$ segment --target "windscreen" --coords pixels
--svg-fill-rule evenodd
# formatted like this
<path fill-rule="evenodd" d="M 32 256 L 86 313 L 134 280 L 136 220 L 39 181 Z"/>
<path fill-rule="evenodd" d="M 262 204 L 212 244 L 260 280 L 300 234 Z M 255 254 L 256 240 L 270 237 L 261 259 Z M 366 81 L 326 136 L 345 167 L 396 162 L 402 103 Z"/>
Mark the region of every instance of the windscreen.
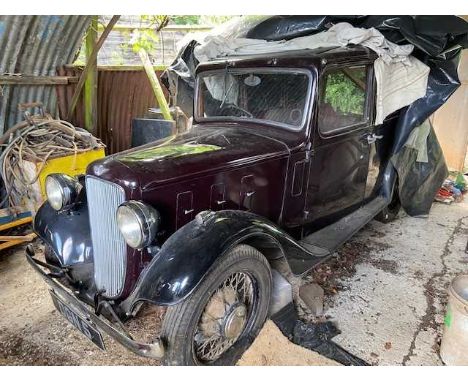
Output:
<path fill-rule="evenodd" d="M 199 81 L 197 112 L 199 117 L 209 119 L 247 119 L 263 121 L 298 129 L 303 125 L 306 113 L 310 77 L 305 72 L 270 70 L 265 71 L 257 70 L 238 70 L 234 71 L 224 70 L 220 71 L 203 73 Z"/>

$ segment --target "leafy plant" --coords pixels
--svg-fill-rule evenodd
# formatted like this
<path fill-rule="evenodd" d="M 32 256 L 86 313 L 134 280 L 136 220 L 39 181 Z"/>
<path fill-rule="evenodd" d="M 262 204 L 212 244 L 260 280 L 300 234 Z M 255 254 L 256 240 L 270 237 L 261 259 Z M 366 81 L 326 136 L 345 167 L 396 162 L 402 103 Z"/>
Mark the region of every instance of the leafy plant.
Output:
<path fill-rule="evenodd" d="M 180 25 L 199 25 L 201 16 L 199 15 L 173 15 L 175 16 L 170 16 L 171 21 L 173 24 Z"/>
<path fill-rule="evenodd" d="M 365 95 L 365 91 L 361 88 L 347 75 L 342 71 L 337 71 L 329 74 L 327 77 L 325 96 L 325 101 L 332 106 L 334 110 L 344 114 L 364 114 Z M 357 71 L 354 73 L 358 76 L 358 80 L 364 81 L 365 75 L 365 70 L 361 71 Z"/>

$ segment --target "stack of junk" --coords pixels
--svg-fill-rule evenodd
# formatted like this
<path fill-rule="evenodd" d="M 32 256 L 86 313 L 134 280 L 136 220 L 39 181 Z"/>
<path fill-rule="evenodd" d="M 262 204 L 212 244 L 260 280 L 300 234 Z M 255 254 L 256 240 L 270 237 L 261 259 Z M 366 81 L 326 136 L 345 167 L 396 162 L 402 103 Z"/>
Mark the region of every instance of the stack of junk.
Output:
<path fill-rule="evenodd" d="M 467 183 L 468 176 L 466 174 L 458 173 L 453 173 L 444 181 L 441 187 L 437 192 L 435 199 L 435 201 L 442 203 L 449 204 L 453 202 L 461 202 L 464 200 L 464 196 L 468 190 Z"/>
<path fill-rule="evenodd" d="M 0 250 L 33 240 L 35 236 L 33 232 L 20 235 L 15 235 L 15 229 L 19 229 L 32 222 L 34 214 L 45 199 L 45 181 L 47 176 L 52 173 L 64 173 L 74 177 L 84 173 L 88 164 L 95 160 L 105 156 L 104 146 L 101 141 L 85 130 L 74 126 L 66 121 L 55 119 L 44 111 L 40 102 L 25 104 L 20 104 L 19 109 L 23 111 L 25 119 L 7 130 L 0 139 L 0 143 L 3 147 L 0 157 L 0 173 L 3 183 L 0 211 L 0 231 L 10 233 L 0 236 Z M 27 109 L 39 108 L 40 113 L 32 116 Z"/>

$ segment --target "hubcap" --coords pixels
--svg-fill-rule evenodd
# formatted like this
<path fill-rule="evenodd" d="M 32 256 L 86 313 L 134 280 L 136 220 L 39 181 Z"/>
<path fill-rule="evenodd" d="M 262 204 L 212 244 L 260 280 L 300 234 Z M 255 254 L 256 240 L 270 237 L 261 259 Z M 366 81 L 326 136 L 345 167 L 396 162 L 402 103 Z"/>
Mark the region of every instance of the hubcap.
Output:
<path fill-rule="evenodd" d="M 231 275 L 223 282 L 213 294 L 207 304 L 200 318 L 194 338 L 194 348 L 195 354 L 200 361 L 205 362 L 212 362 L 216 360 L 235 343 L 245 329 L 251 311 L 253 300 L 253 285 L 251 279 L 247 274 L 239 272 Z"/>
<path fill-rule="evenodd" d="M 229 339 L 236 339 L 241 333 L 245 325 L 247 312 L 246 307 L 242 304 L 240 304 L 234 308 L 227 316 L 224 322 L 223 329 L 224 336 Z"/>

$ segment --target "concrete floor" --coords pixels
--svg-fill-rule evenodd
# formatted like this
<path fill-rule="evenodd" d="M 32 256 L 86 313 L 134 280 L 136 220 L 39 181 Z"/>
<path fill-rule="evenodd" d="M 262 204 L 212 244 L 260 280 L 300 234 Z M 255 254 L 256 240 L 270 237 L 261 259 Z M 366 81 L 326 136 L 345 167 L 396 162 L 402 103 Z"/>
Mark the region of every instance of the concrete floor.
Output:
<path fill-rule="evenodd" d="M 373 221 L 352 240 L 364 243 L 372 249 L 356 266 L 356 272 L 353 276 L 340 281 L 345 289 L 334 296 L 326 313 L 332 320 L 336 320 L 342 332 L 335 341 L 354 354 L 373 364 L 384 365 L 442 365 L 438 354 L 447 298 L 447 288 L 450 282 L 456 275 L 468 272 L 468 255 L 464 252 L 468 238 L 468 201 L 450 205 L 434 204 L 428 219 L 414 218 L 405 216 L 388 225 Z"/>
<path fill-rule="evenodd" d="M 347 244 L 352 248 L 365 248 L 354 261 L 355 272 L 344 272 L 337 281 L 341 286 L 337 293 L 327 295 L 325 315 L 337 323 L 342 332 L 335 341 L 351 352 L 372 364 L 385 365 L 441 365 L 438 351 L 446 299 L 446 289 L 451 279 L 456 275 L 467 271 L 467 256 L 464 251 L 468 236 L 468 202 L 448 205 L 434 204 L 429 219 L 420 219 L 404 216 L 387 226 L 373 221 Z M 19 248 L 14 251 L 0 253 L 0 364 L 33 365 L 141 365 L 158 363 L 134 355 L 106 337 L 108 352 L 102 352 L 91 344 L 55 311 L 48 295 L 46 286 L 26 262 Z M 299 358 L 289 364 L 307 364 Z M 270 341 L 270 346 L 281 341 Z"/>

